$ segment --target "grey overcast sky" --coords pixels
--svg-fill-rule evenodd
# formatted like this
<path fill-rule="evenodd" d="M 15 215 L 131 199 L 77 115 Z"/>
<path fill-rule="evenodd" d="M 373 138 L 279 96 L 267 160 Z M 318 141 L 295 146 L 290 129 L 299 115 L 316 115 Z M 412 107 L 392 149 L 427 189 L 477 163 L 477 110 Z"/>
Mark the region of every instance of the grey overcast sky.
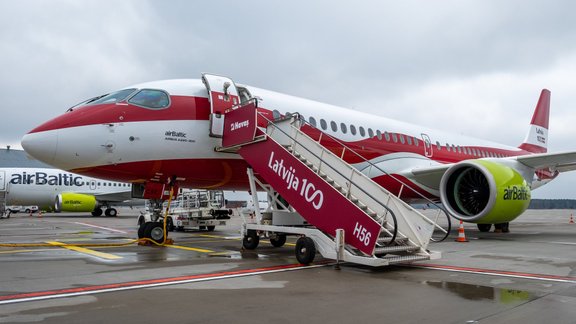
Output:
<path fill-rule="evenodd" d="M 549 151 L 576 150 L 576 18 L 576 2 L 552 0 L 538 1 L 463 0 L 445 1 L 280 1 L 152 1 L 0 0 L 0 91 L 2 118 L 0 145 L 19 146 L 20 138 L 33 127 L 64 112 L 69 107 L 85 99 L 139 82 L 172 78 L 199 78 L 202 71 L 229 76 L 238 82 L 339 105 L 396 119 L 517 146 L 524 139 L 540 90 L 545 87 L 552 91 Z M 576 198 L 576 175 L 567 173 L 532 195 L 537 198 Z"/>

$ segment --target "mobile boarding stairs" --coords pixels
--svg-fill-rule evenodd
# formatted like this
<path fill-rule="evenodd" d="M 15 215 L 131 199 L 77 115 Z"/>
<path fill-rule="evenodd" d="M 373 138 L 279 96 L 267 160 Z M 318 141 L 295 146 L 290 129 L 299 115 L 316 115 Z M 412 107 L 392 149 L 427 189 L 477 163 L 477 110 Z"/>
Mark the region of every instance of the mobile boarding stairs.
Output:
<path fill-rule="evenodd" d="M 265 118 L 257 113 L 257 100 L 228 111 L 224 115 L 222 143 L 216 150 L 222 152 L 239 153 L 251 167 L 247 171 L 255 208 L 253 218 L 245 217 L 242 227 L 243 248 L 256 249 L 261 236 L 269 238 L 273 246 L 282 246 L 286 240 L 286 235 L 299 235 L 296 245 L 296 257 L 301 264 L 312 263 L 316 250 L 325 258 L 372 266 L 379 266 L 440 258 L 440 252 L 430 252 L 427 248 L 435 228 L 435 222 L 422 214 L 394 195 L 301 131 L 303 122 L 297 114 L 273 121 L 266 120 L 266 128 L 256 126 Z M 265 213 L 259 210 L 257 190 L 267 191 L 270 205 Z"/>

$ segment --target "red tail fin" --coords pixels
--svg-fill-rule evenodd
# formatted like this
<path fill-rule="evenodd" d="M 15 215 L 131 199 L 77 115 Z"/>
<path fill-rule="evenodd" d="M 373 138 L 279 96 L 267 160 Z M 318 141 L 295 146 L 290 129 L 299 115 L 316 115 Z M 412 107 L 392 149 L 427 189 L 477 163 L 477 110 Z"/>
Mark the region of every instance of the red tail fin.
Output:
<path fill-rule="evenodd" d="M 548 134 L 549 122 L 550 100 L 551 94 L 549 90 L 543 89 L 541 93 L 532 118 L 529 131 L 523 143 L 519 147 L 519 148 L 532 153 L 543 153 L 547 152 Z"/>

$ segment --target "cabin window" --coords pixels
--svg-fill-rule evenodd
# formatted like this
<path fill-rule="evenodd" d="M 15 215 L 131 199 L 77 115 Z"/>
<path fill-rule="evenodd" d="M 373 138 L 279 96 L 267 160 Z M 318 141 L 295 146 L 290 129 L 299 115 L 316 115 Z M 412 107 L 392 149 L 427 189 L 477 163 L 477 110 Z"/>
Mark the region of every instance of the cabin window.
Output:
<path fill-rule="evenodd" d="M 414 142 L 415 146 L 419 146 L 419 141 L 415 136 L 414 138 Z"/>
<path fill-rule="evenodd" d="M 458 152 L 458 153 L 462 153 L 462 149 L 461 146 L 457 146 Z"/>
<path fill-rule="evenodd" d="M 408 145 L 412 145 L 412 137 L 411 136 L 407 136 L 406 140 L 407 138 L 407 143 Z"/>
<path fill-rule="evenodd" d="M 101 186 L 101 183 L 99 182 L 96 184 L 99 186 Z"/>
<path fill-rule="evenodd" d="M 347 127 L 345 123 L 342 123 L 340 124 L 342 133 L 345 134 L 347 133 Z"/>
<path fill-rule="evenodd" d="M 377 130 L 376 133 L 378 140 L 382 140 L 382 134 L 380 130 Z"/>
<path fill-rule="evenodd" d="M 392 133 L 392 139 L 394 143 L 397 143 L 398 142 L 398 138 L 396 133 Z"/>
<path fill-rule="evenodd" d="M 440 150 L 441 150 L 442 147 L 439 141 L 436 141 L 437 149 Z"/>
<path fill-rule="evenodd" d="M 322 129 L 322 130 L 326 130 L 327 128 L 327 123 L 324 119 L 320 119 L 320 125 Z"/>
<path fill-rule="evenodd" d="M 356 127 L 354 125 L 350 125 L 350 131 L 352 135 L 356 135 L 357 131 L 356 133 Z"/>
<path fill-rule="evenodd" d="M 456 147 L 453 143 L 451 146 L 453 152 L 457 152 Z"/>
<path fill-rule="evenodd" d="M 405 144 L 405 140 L 404 135 L 400 134 L 399 135 L 400 143 L 403 144 Z"/>
<path fill-rule="evenodd" d="M 313 117 L 309 117 L 309 122 L 313 127 L 317 127 L 316 121 Z"/>
<path fill-rule="evenodd" d="M 373 138 L 374 137 L 374 133 L 372 129 L 370 128 L 368 128 L 368 133 L 370 138 Z"/>
<path fill-rule="evenodd" d="M 170 103 L 169 97 L 167 93 L 163 91 L 159 90 L 149 89 L 142 89 L 128 100 L 129 103 L 146 108 L 155 109 L 160 109 L 168 107 Z"/>
<path fill-rule="evenodd" d="M 338 130 L 338 128 L 336 122 L 332 121 L 330 123 L 332 131 L 335 132 L 339 131 Z"/>
<path fill-rule="evenodd" d="M 364 129 L 361 125 L 359 128 L 359 132 L 362 137 L 365 137 L 366 134 Z"/>
<path fill-rule="evenodd" d="M 389 143 L 390 139 L 390 135 L 386 130 L 385 133 L 384 133 L 386 141 L 388 141 Z"/>

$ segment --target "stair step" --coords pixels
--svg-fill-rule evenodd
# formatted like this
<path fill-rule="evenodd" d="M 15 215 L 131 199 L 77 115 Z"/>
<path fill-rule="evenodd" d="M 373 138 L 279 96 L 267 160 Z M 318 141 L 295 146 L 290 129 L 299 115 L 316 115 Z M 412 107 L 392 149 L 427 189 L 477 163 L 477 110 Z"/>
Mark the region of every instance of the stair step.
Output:
<path fill-rule="evenodd" d="M 379 237 L 377 240 L 377 244 L 386 244 L 391 242 L 392 237 L 388 236 L 384 236 L 386 237 Z M 408 239 L 404 237 L 405 238 L 398 238 L 398 236 L 395 240 L 395 242 L 400 244 L 404 244 L 409 241 L 408 240 Z"/>
<path fill-rule="evenodd" d="M 403 252 L 418 250 L 420 248 L 416 246 L 405 245 L 401 245 L 399 246 L 394 246 L 378 247 L 374 249 L 374 255 L 379 255 L 388 253 Z"/>
<path fill-rule="evenodd" d="M 422 255 L 410 255 L 406 256 L 401 256 L 389 258 L 382 258 L 388 260 L 390 264 L 395 264 L 409 262 L 419 261 L 430 260 L 430 256 Z"/>

